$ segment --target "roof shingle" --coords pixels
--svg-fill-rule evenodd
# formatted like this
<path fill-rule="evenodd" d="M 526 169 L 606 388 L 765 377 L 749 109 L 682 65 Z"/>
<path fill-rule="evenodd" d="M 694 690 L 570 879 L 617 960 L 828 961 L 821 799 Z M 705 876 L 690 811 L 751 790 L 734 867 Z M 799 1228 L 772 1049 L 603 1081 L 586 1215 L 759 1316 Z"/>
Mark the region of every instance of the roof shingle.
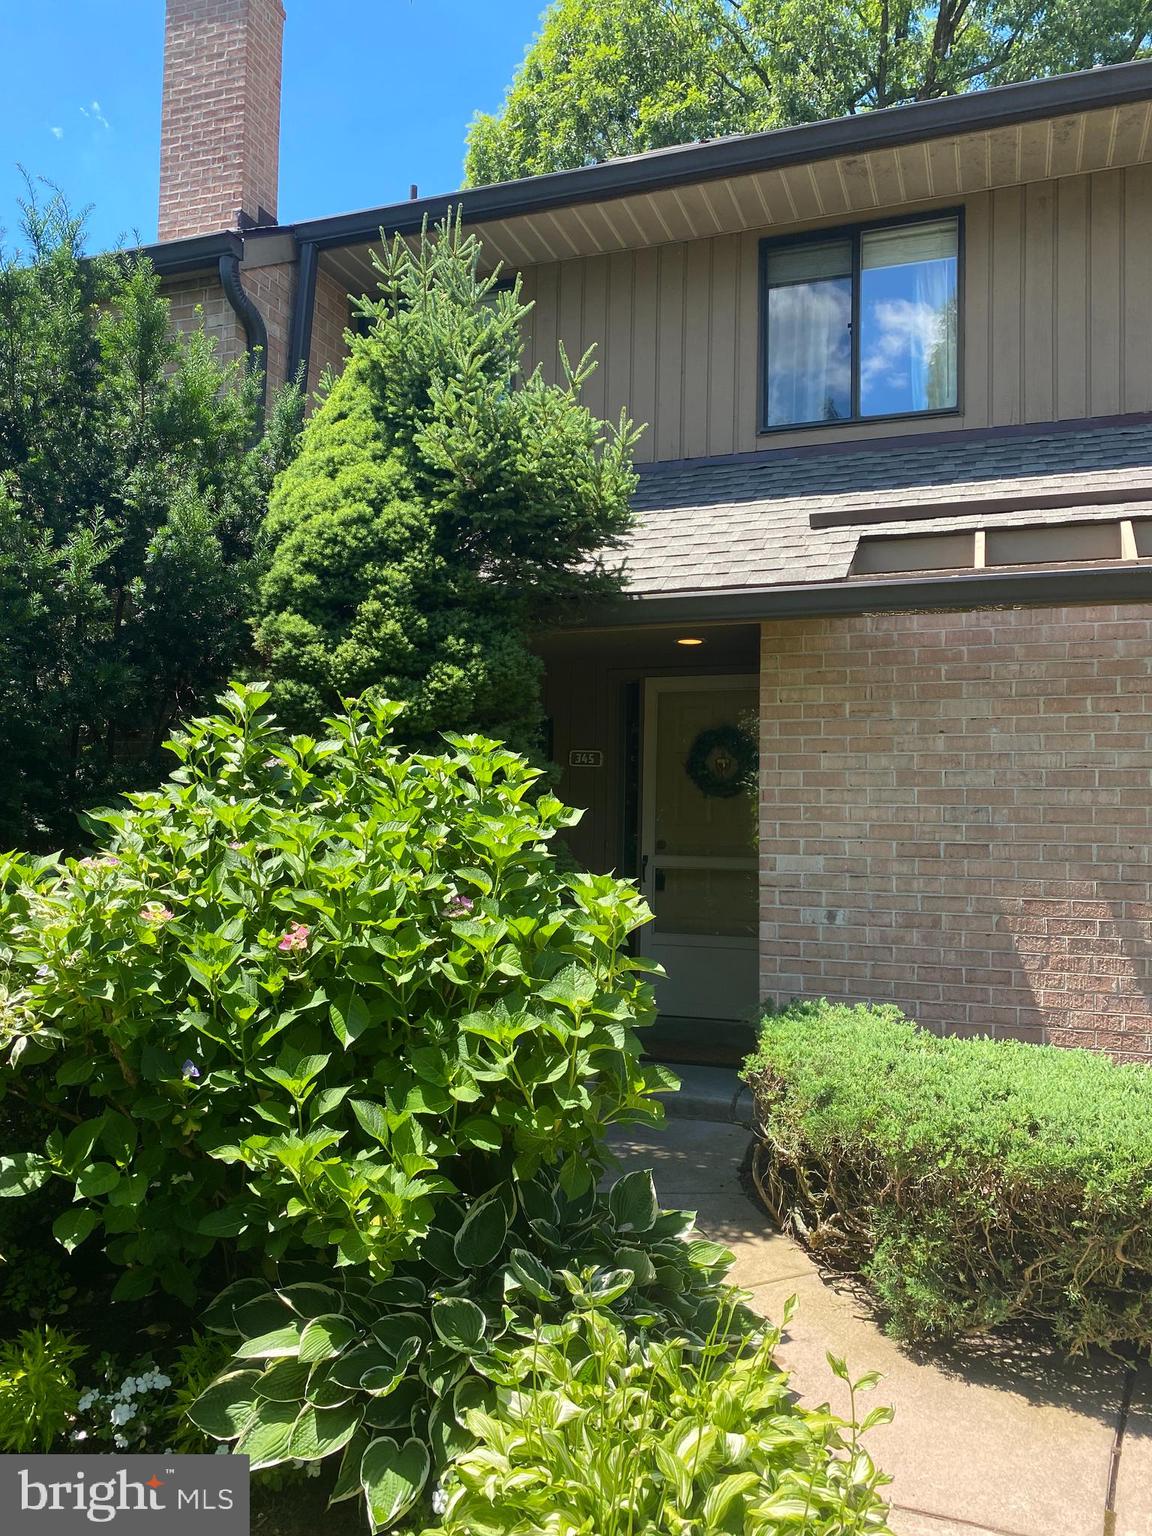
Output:
<path fill-rule="evenodd" d="M 995 496 L 1104 489 L 1152 482 L 1152 424 L 1140 423 L 1028 435 L 988 436 L 957 431 L 954 442 L 904 440 L 898 446 L 741 460 L 646 465 L 633 501 L 639 515 L 623 556 L 627 585 L 633 595 L 698 592 L 844 579 L 848 574 L 861 535 L 961 531 L 979 526 L 1025 526 L 1152 516 L 1152 496 L 1148 501 L 981 515 L 980 500 Z M 891 510 L 894 521 L 863 528 L 811 529 L 810 514 L 873 503 Z M 899 520 L 900 509 L 951 503 L 972 496 L 973 515 Z"/>

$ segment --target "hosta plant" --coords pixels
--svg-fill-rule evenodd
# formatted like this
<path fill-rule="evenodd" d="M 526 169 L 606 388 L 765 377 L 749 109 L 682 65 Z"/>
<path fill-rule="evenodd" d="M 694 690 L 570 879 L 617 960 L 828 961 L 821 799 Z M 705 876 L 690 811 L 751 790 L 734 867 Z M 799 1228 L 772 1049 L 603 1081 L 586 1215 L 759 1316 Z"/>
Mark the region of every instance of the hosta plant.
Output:
<path fill-rule="evenodd" d="M 554 1166 L 575 1187 L 593 1175 L 601 1132 L 613 1122 L 659 1119 L 660 1069 L 640 1065 L 636 1029 L 653 1015 L 646 962 L 627 953 L 626 937 L 650 915 L 633 887 L 609 877 L 565 872 L 548 843 L 575 819 L 524 760 L 483 737 L 449 737 L 441 754 L 406 755 L 388 740 L 399 707 L 367 697 L 326 722 L 322 736 L 289 735 L 264 713 L 265 690 L 236 684 L 216 717 L 196 720 L 170 746 L 182 765 L 164 785 L 96 818 L 104 840 L 90 857 L 62 862 L 11 857 L 0 863 L 0 1043 L 6 1065 L 0 1085 L 41 1103 L 60 1125 L 44 1145 L 0 1158 L 0 1194 L 19 1195 L 55 1176 L 75 1193 L 53 1228 L 65 1248 L 98 1240 L 123 1271 L 115 1298 L 143 1297 L 157 1282 L 192 1304 L 199 1270 L 226 1241 L 233 1270 L 307 1253 L 383 1280 L 399 1261 L 417 1257 L 446 1200 L 469 1199 Z"/>
<path fill-rule="evenodd" d="M 341 1455 L 333 1501 L 363 1495 L 375 1528 L 382 1530 L 406 1513 L 449 1462 L 472 1442 L 465 1418 L 469 1408 L 494 1401 L 491 1383 L 505 1379 L 509 1363 L 529 1340 L 563 1334 L 572 1316 L 597 1311 L 650 1338 L 674 1337 L 697 1349 L 740 1338 L 753 1324 L 722 1283 L 732 1255 L 714 1243 L 687 1240 L 692 1215 L 659 1210 L 649 1174 L 637 1171 L 618 1181 L 608 1192 L 569 1197 L 542 1179 L 501 1186 L 467 1210 L 448 1210 L 425 1244 L 425 1258 L 376 1283 L 360 1270 L 326 1277 L 286 1271 L 273 1288 L 256 1279 L 234 1283 L 210 1307 L 204 1324 L 234 1340 L 235 1359 L 188 1412 L 194 1426 L 251 1457 L 254 1468 Z"/>
<path fill-rule="evenodd" d="M 878 1536 L 887 1530 L 880 1475 L 860 1442 L 861 1431 L 891 1416 L 883 1407 L 856 1423 L 855 1396 L 876 1383 L 873 1375 L 849 1383 L 850 1418 L 798 1407 L 771 1355 L 780 1335 L 775 1331 L 733 1355 L 719 1343 L 692 1350 L 682 1343 L 635 1337 L 609 1316 L 585 1312 L 574 1315 L 565 1326 L 524 1345 L 506 1360 L 493 1403 L 463 1408 L 464 1428 L 476 1439 L 447 1472 L 438 1504 L 447 1501 L 443 1522 L 424 1536 L 643 1536 L 674 1532 L 678 1536 L 778 1536 L 788 1530 L 808 1536 Z M 829 1359 L 834 1370 L 848 1380 L 843 1362 Z"/>

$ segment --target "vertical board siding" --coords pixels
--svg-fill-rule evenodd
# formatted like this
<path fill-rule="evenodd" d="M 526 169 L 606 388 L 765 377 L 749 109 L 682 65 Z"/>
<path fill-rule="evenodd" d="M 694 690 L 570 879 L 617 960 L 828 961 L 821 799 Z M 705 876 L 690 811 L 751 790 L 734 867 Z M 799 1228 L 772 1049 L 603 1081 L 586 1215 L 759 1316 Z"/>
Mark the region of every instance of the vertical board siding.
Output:
<path fill-rule="evenodd" d="M 990 323 L 989 352 L 991 360 L 991 418 L 998 423 L 1015 424 L 1021 420 L 1022 394 L 1022 370 L 1020 363 L 1022 349 L 1024 224 L 1024 188 L 1016 186 L 997 189 L 992 195 L 992 264 L 989 312 Z"/>
<path fill-rule="evenodd" d="M 1025 280 L 1021 369 L 1024 380 L 1024 419 L 1029 422 L 1043 422 L 1053 419 L 1055 366 L 1054 337 L 1054 267 L 1056 183 L 1040 182 L 1026 186 L 1024 254 Z"/>
<path fill-rule="evenodd" d="M 954 419 L 957 428 L 1152 411 L 1152 168 L 1144 165 L 965 194 L 963 414 Z M 940 429 L 940 420 L 866 423 L 764 436 L 759 433 L 759 231 L 540 264 L 525 271 L 525 292 L 535 303 L 524 357 L 555 379 L 558 340 L 574 360 L 595 343 L 599 365 L 585 396 L 591 410 L 616 418 L 622 406 L 647 429 L 637 453 L 640 460 L 685 458 Z M 800 219 L 832 218 L 833 188 L 800 171 L 780 178 Z M 916 159 L 895 161 L 907 186 L 914 187 Z M 945 168 L 955 147 L 944 144 L 926 150 Z"/>
<path fill-rule="evenodd" d="M 1152 239 L 1152 166 L 1142 165 L 1126 171 L 1124 181 L 1122 252 L 1122 310 L 1123 316 L 1122 399 L 1126 410 L 1149 408 L 1139 403 L 1152 400 Z"/>

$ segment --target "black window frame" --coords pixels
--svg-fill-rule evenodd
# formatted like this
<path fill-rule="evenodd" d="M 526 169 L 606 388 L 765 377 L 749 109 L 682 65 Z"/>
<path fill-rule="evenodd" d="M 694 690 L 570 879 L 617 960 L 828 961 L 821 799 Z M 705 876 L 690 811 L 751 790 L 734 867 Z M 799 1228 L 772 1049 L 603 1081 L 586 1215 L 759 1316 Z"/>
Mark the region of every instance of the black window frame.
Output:
<path fill-rule="evenodd" d="M 788 235 L 764 237 L 759 244 L 758 435 L 827 430 L 850 425 L 955 417 L 963 414 L 964 386 L 965 282 L 965 209 L 962 205 L 908 215 L 832 227 L 819 227 Z M 862 237 L 871 231 L 938 222 L 955 218 L 957 229 L 957 357 L 956 404 L 936 409 L 862 415 L 859 410 L 861 255 Z M 851 414 L 830 420 L 770 424 L 768 420 L 769 309 L 768 257 L 772 253 L 786 248 L 847 239 L 851 248 Z"/>

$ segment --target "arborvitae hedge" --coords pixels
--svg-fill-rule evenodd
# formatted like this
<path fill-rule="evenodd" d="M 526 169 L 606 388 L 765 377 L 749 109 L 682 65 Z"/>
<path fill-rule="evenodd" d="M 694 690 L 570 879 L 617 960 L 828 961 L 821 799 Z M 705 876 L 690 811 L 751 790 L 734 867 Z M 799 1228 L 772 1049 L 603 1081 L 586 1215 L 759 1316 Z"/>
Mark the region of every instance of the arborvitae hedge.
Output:
<path fill-rule="evenodd" d="M 763 1127 L 754 1162 L 757 1185 L 774 1215 L 831 1264 L 860 1271 L 888 1315 L 891 1332 L 907 1340 L 974 1333 L 999 1324 L 1046 1323 L 1073 1352 L 1093 1343 L 1152 1342 L 1152 1069 L 1090 1052 L 988 1039 L 939 1038 L 919 1028 L 893 1007 L 852 1006 L 801 1002 L 765 1017 L 758 1051 L 745 1065 Z"/>

